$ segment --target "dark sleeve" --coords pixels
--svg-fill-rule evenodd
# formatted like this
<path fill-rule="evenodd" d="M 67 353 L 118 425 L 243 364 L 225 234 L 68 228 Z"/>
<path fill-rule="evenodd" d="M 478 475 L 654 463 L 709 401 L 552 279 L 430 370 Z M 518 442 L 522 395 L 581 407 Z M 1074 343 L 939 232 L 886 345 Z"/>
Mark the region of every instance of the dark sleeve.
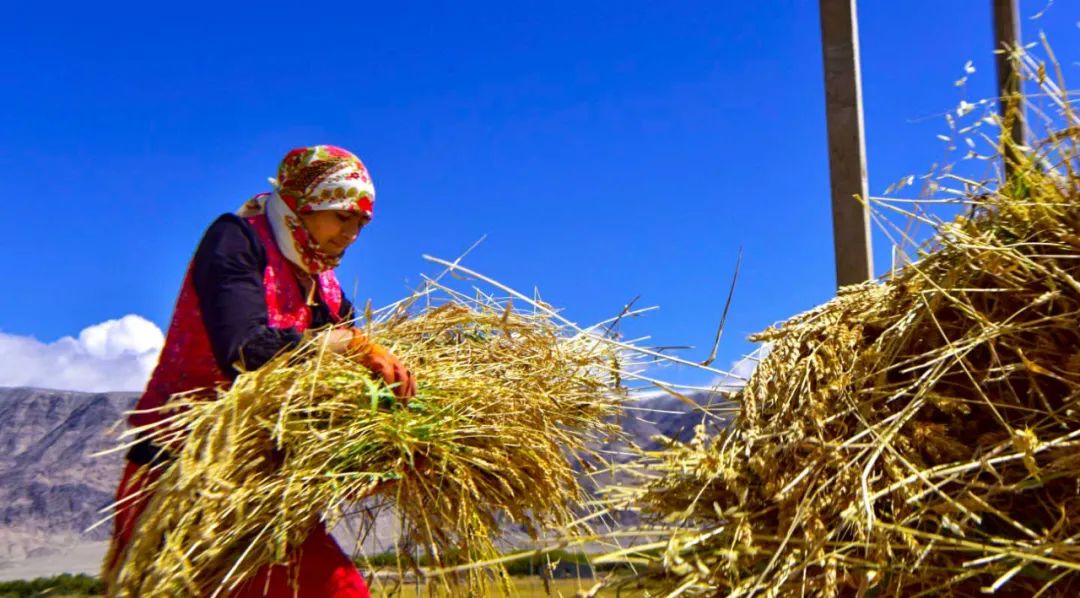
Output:
<path fill-rule="evenodd" d="M 354 306 L 348 299 L 343 296 L 339 312 L 340 317 L 342 322 L 350 322 L 358 316 L 354 312 Z"/>
<path fill-rule="evenodd" d="M 277 329 L 269 327 L 263 279 L 266 260 L 265 249 L 247 222 L 235 215 L 227 214 L 218 218 L 207 230 L 196 252 L 192 270 L 193 282 L 214 356 L 222 371 L 233 378 L 237 373 L 234 364 L 240 363 L 245 371 L 257 369 L 282 350 L 298 346 L 302 336 L 296 329 Z"/>
<path fill-rule="evenodd" d="M 329 326 L 334 326 L 340 323 L 346 323 L 351 321 L 353 317 L 352 311 L 354 306 L 343 296 L 342 300 L 338 313 L 338 318 L 331 318 L 329 308 L 321 296 L 318 296 L 317 303 L 312 309 L 311 329 L 318 329 Z"/>

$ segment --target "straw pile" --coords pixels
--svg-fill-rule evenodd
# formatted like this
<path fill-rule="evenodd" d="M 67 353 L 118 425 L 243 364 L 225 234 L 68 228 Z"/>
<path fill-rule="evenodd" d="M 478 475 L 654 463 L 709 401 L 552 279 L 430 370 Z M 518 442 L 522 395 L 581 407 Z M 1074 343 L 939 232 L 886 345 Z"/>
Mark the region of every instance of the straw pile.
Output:
<path fill-rule="evenodd" d="M 1080 130 L 1070 127 L 1035 150 L 1016 148 L 1016 175 L 1000 188 L 977 187 L 967 199 L 969 210 L 954 222 L 939 223 L 930 252 L 886 281 L 849 287 L 832 301 L 754 337 L 772 346 L 743 391 L 739 415 L 729 428 L 712 436 L 702 429 L 694 442 L 670 445 L 653 465 L 659 476 L 641 498 L 645 511 L 679 529 L 631 559 L 654 565 L 649 575 L 658 591 L 672 595 L 971 595 L 998 590 L 1011 594 L 1080 595 L 1080 295 L 1080 187 L 1075 150 Z"/>
<path fill-rule="evenodd" d="M 411 368 L 418 382 L 418 395 L 403 406 L 350 359 L 326 352 L 316 342 L 240 378 L 214 401 L 176 400 L 182 408 L 159 438 L 179 434 L 186 438 L 180 457 L 162 474 L 132 544 L 106 578 L 119 595 L 217 595 L 238 586 L 263 564 L 287 562 L 289 553 L 320 520 L 331 528 L 349 502 L 374 491 L 401 516 L 404 545 L 420 545 L 437 568 L 496 558 L 494 542 L 507 522 L 522 526 L 535 538 L 545 530 L 571 530 L 584 507 L 575 469 L 599 464 L 603 459 L 589 450 L 614 430 L 611 420 L 622 394 L 612 380 L 625 364 L 619 343 L 604 335 L 573 327 L 539 301 L 528 311 L 514 309 L 511 303 L 484 295 L 466 296 L 433 283 L 419 295 L 427 304 L 419 311 L 400 305 L 375 316 L 368 333 Z M 458 595 L 486 595 L 491 578 L 504 592 L 512 593 L 500 566 L 434 580 Z"/>

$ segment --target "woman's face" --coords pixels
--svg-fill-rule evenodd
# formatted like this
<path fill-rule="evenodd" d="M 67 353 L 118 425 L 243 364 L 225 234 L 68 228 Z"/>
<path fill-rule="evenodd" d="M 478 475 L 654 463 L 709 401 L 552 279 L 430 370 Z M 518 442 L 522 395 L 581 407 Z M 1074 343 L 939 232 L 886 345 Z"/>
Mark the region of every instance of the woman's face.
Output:
<path fill-rule="evenodd" d="M 361 229 L 370 221 L 366 215 L 360 213 L 341 210 L 321 210 L 299 215 L 308 232 L 318 244 L 321 250 L 327 254 L 334 256 L 340 256 L 356 239 Z"/>

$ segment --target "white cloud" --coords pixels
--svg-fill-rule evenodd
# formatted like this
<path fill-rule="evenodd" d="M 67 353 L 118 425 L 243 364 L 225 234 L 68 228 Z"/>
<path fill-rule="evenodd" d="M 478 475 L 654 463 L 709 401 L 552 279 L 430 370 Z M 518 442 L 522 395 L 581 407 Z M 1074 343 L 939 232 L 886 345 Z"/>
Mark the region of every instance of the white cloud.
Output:
<path fill-rule="evenodd" d="M 759 363 L 768 353 L 770 345 L 766 343 L 754 350 L 752 353 L 733 363 L 725 375 L 717 378 L 710 384 L 722 390 L 733 391 L 742 388 L 747 382 L 753 373 Z"/>
<path fill-rule="evenodd" d="M 127 315 L 119 319 L 107 321 L 87 327 L 76 338 L 68 336 L 51 343 L 44 343 L 32 337 L 0 333 L 0 386 L 28 386 L 55 389 L 97 392 L 108 391 L 142 391 L 155 365 L 164 342 L 164 334 L 155 324 L 137 315 Z"/>

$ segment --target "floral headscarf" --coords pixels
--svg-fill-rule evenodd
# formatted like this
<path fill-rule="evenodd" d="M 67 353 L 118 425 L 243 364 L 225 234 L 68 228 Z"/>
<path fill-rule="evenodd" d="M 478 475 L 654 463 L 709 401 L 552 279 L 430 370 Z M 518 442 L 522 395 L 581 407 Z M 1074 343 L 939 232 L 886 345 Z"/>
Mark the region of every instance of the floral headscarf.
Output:
<path fill-rule="evenodd" d="M 303 225 L 299 215 L 321 210 L 342 210 L 361 213 L 371 219 L 375 194 L 373 183 L 363 163 L 353 154 L 339 147 L 321 145 L 291 150 L 281 162 L 276 179 L 270 179 L 275 191 L 257 195 L 248 200 L 237 213 L 242 216 L 247 217 L 266 213 L 279 248 L 287 259 L 307 272 L 315 274 L 335 268 L 339 264 L 341 256 L 333 256 L 322 251 Z"/>

